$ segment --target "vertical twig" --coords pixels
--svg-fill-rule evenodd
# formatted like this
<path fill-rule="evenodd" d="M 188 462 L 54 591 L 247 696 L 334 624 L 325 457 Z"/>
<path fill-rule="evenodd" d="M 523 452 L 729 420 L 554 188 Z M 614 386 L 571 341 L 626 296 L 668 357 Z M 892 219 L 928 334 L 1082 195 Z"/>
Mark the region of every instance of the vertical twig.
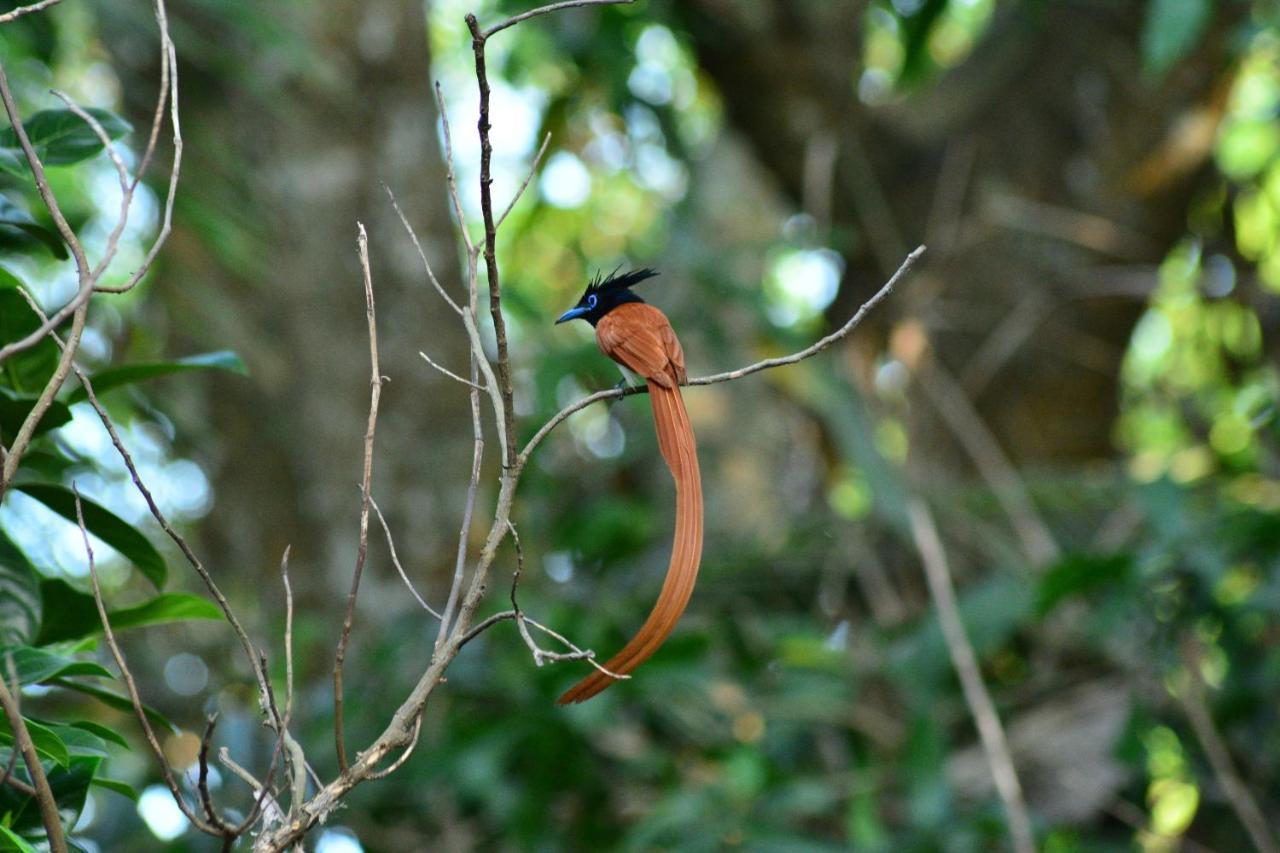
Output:
<path fill-rule="evenodd" d="M 490 95 L 485 54 L 486 34 L 481 30 L 474 14 L 468 14 L 465 19 L 472 35 L 476 75 L 479 92 L 479 116 L 477 124 L 481 147 L 480 180 L 481 207 L 484 226 L 484 256 L 489 293 L 490 312 L 495 332 L 498 388 L 502 403 L 501 431 L 507 438 L 503 454 L 504 469 L 513 469 L 516 462 L 513 393 L 505 321 L 501 306 L 501 280 L 496 258 L 496 230 L 491 191 L 492 180 L 491 173 L 492 146 L 490 138 Z"/>
<path fill-rule="evenodd" d="M 982 678 L 974 652 L 961 619 L 945 553 L 929 510 L 919 499 L 913 498 L 908 501 L 908 514 L 915 544 L 924 565 L 927 580 L 950 656 L 960 681 L 966 702 L 973 717 L 999 794 L 1004 804 L 1013 845 L 1017 853 L 1035 853 L 1034 835 L 1021 788 L 998 714 Z"/>
<path fill-rule="evenodd" d="M 136 716 L 141 726 L 145 738 L 162 771 L 162 776 L 175 802 L 189 821 L 201 831 L 214 836 L 224 835 L 217 828 L 201 819 L 187 803 L 181 792 L 146 712 L 134 677 L 117 642 L 107 611 L 100 584 L 93 552 L 84 521 L 81 501 L 78 490 L 73 483 L 72 487 L 75 498 L 76 516 L 86 554 L 93 595 L 108 647 L 119 669 Z"/>
<path fill-rule="evenodd" d="M 336 651 L 334 668 L 335 738 L 339 767 L 344 772 L 348 767 L 344 738 L 343 666 L 353 621 L 359 586 L 367 554 L 373 451 L 382 379 L 379 365 L 375 308 L 366 232 L 363 224 L 358 223 L 358 255 L 362 269 L 371 364 L 370 403 L 365 436 L 358 552 L 341 633 Z"/>
<path fill-rule="evenodd" d="M 52 853 L 67 853 L 67 845 L 56 801 L 32 739 L 21 714 L 17 693 L 11 693 L 6 680 L 0 677 L 0 703 L 9 722 L 14 740 L 14 750 L 21 753 L 31 779 L 34 794 Z"/>

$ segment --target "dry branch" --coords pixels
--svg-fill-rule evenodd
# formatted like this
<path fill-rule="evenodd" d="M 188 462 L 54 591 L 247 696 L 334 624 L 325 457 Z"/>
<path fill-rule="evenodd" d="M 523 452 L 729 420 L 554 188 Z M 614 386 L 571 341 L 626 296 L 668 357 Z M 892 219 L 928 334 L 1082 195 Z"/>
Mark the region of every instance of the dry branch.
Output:
<path fill-rule="evenodd" d="M 998 792 L 1005 806 L 1010 835 L 1016 853 L 1035 853 L 1034 834 L 1020 784 L 997 711 L 981 675 L 976 657 L 961 618 L 945 553 L 931 514 L 923 502 L 913 498 L 908 503 L 908 516 L 914 541 L 924 565 L 926 577 L 944 637 L 967 704 L 975 722 Z"/>

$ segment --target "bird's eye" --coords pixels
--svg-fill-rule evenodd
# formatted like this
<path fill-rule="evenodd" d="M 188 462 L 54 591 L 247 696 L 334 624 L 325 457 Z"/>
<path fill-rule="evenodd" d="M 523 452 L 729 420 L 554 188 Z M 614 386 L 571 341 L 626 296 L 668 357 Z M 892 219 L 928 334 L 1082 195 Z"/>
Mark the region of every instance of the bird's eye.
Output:
<path fill-rule="evenodd" d="M 597 304 L 597 296 L 594 294 L 588 296 L 587 303 L 587 307 L 590 309 L 594 309 Z"/>

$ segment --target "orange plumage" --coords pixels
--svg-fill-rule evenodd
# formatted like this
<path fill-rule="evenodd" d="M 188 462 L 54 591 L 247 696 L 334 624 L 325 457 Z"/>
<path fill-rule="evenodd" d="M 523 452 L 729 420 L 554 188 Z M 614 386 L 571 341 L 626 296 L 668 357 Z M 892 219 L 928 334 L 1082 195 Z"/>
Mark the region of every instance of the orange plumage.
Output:
<path fill-rule="evenodd" d="M 629 674 L 652 655 L 670 635 L 688 603 L 697 577 L 703 540 L 703 512 L 700 476 L 694 436 L 679 388 L 687 379 L 683 351 L 667 318 L 659 309 L 641 302 L 630 302 L 616 306 L 596 322 L 596 341 L 602 353 L 646 379 L 660 448 L 676 484 L 676 520 L 673 546 L 667 575 L 654 608 L 635 636 L 603 666 L 612 673 Z M 616 680 L 596 670 L 564 693 L 557 702 L 565 704 L 585 701 L 607 688 Z"/>

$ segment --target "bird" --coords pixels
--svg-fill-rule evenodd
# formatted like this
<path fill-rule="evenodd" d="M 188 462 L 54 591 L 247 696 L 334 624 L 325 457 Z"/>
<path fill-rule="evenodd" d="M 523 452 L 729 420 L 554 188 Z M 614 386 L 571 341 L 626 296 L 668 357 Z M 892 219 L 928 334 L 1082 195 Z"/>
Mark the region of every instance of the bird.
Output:
<path fill-rule="evenodd" d="M 675 628 L 691 597 L 700 564 L 703 540 L 703 512 L 700 474 L 695 439 L 679 387 L 688 381 L 683 350 L 665 314 L 633 292 L 632 287 L 659 274 L 652 268 L 643 268 L 620 274 L 616 270 L 605 278 L 597 274 L 588 284 L 578 303 L 555 320 L 557 324 L 580 318 L 595 327 L 596 343 L 603 354 L 646 381 L 660 450 L 674 479 L 676 492 L 675 533 L 668 570 L 657 601 L 643 625 L 627 644 L 602 666 L 607 672 L 622 675 L 631 673 L 658 650 Z M 557 701 L 562 705 L 587 701 L 618 680 L 597 669 L 567 690 Z"/>

